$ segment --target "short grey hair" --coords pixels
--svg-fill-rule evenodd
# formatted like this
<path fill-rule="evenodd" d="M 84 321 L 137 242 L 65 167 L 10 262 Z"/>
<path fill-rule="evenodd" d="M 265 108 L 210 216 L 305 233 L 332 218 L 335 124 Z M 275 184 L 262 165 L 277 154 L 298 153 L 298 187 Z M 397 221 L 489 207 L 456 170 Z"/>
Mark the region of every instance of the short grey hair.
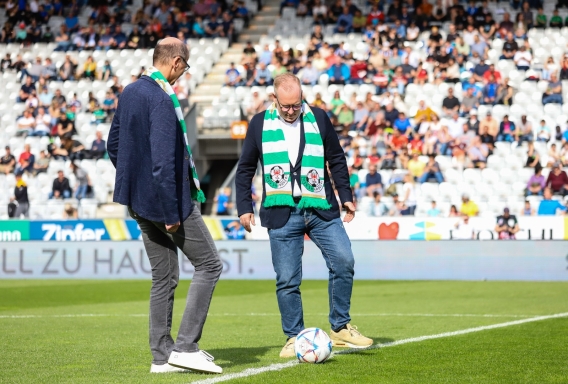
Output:
<path fill-rule="evenodd" d="M 301 93 L 301 85 L 300 81 L 298 77 L 291 73 L 284 73 L 279 75 L 274 78 L 274 90 L 277 94 L 278 89 L 282 88 L 288 91 L 292 89 L 295 83 L 296 84 Z"/>
<path fill-rule="evenodd" d="M 167 65 L 172 58 L 179 56 L 186 60 L 189 58 L 189 50 L 186 44 L 181 43 L 163 43 L 163 41 L 159 41 L 156 46 L 154 50 L 153 57 L 153 65 Z"/>

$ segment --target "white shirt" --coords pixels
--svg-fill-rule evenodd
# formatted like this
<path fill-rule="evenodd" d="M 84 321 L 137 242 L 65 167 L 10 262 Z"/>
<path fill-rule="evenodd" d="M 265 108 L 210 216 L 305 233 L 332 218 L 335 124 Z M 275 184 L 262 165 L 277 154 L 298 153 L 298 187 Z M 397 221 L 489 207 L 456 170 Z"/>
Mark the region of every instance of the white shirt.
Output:
<path fill-rule="evenodd" d="M 300 141 L 301 127 L 300 116 L 295 122 L 291 123 L 286 122 L 279 114 L 279 118 L 280 122 L 284 124 L 283 131 L 288 151 L 290 162 L 293 167 L 295 166 L 298 159 L 299 152 L 300 146 Z M 293 197 L 300 197 L 302 194 L 301 189 L 297 181 L 293 187 Z M 292 178 L 292 175 L 289 176 Z"/>
<path fill-rule="evenodd" d="M 532 60 L 532 56 L 530 52 L 526 51 L 525 52 L 519 51 L 517 52 L 516 52 L 514 56 L 514 60 L 518 66 L 530 66 Z"/>
<path fill-rule="evenodd" d="M 321 6 L 316 6 L 312 8 L 312 12 L 314 16 L 321 14 L 321 15 L 325 15 L 327 12 L 327 7 L 324 5 L 319 5 Z"/>
<path fill-rule="evenodd" d="M 38 115 L 35 120 L 36 121 L 35 132 L 40 131 L 48 133 L 50 132 L 50 130 L 49 126 L 51 122 L 51 118 L 49 114 L 45 114 L 42 116 L 38 114 Z"/>
<path fill-rule="evenodd" d="M 409 206 L 415 206 L 417 202 L 416 199 L 416 194 L 414 185 L 408 182 L 403 184 L 403 199 L 406 195 L 407 191 L 409 191 L 408 196 L 405 201 L 406 205 Z"/>
<path fill-rule="evenodd" d="M 39 11 L 39 6 L 37 1 L 33 0 L 29 3 L 30 7 L 30 11 L 33 13 L 38 13 Z"/>
<path fill-rule="evenodd" d="M 477 30 L 475 29 L 471 31 L 472 32 L 465 30 L 463 33 L 463 38 L 464 42 L 470 46 L 474 44 L 475 44 L 474 36 L 477 35 L 479 36 L 479 34 Z"/>
<path fill-rule="evenodd" d="M 473 226 L 471 224 L 467 224 L 463 222 L 460 222 L 458 226 L 455 230 L 452 231 L 452 238 L 455 239 L 472 239 L 475 230 Z"/>
<path fill-rule="evenodd" d="M 446 119 L 445 124 L 448 128 L 448 132 L 454 139 L 462 134 L 463 134 L 463 123 L 464 125 L 463 119 L 458 117 L 458 119 L 456 120 L 452 119 L 454 118 Z"/>

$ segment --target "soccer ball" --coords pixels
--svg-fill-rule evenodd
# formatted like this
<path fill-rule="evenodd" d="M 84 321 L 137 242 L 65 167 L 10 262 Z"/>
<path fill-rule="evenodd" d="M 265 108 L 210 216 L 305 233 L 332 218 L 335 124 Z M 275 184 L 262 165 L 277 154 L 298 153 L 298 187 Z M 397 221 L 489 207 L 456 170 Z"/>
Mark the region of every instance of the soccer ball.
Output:
<path fill-rule="evenodd" d="M 332 349 L 332 342 L 328 335 L 321 329 L 313 327 L 305 329 L 296 337 L 295 344 L 295 352 L 299 361 L 305 363 L 323 363 L 330 357 Z"/>

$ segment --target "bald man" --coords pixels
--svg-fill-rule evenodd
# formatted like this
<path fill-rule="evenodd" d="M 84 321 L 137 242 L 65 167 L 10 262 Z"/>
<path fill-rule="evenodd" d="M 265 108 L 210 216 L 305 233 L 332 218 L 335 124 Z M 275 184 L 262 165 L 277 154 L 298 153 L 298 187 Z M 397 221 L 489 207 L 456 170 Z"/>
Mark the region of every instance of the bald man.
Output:
<path fill-rule="evenodd" d="M 320 249 L 329 271 L 329 320 L 333 345 L 337 347 L 364 348 L 372 345 L 372 340 L 362 335 L 350 322 L 350 305 L 354 272 L 354 260 L 349 239 L 343 225 L 353 220 L 355 212 L 345 156 L 330 120 L 323 110 L 309 106 L 304 102 L 300 82 L 296 76 L 288 73 L 276 77 L 274 81 L 275 101 L 269 109 L 254 116 L 249 125 L 236 175 L 237 208 L 241 223 L 248 232 L 255 223 L 252 207 L 251 182 L 260 159 L 263 170 L 263 193 L 260 213 L 261 225 L 268 228 L 273 264 L 276 274 L 276 291 L 283 331 L 287 340 L 279 356 L 283 358 L 295 358 L 294 345 L 296 337 L 304 328 L 303 314 L 300 291 L 304 237 L 306 233 Z M 343 207 L 347 211 L 342 222 L 340 218 L 340 208 L 332 187 L 331 176 Z"/>
<path fill-rule="evenodd" d="M 212 238 L 193 200 L 204 201 L 190 148 L 187 144 L 186 129 L 178 100 L 171 86 L 188 68 L 189 51 L 187 46 L 178 39 L 166 38 L 158 43 L 153 53 L 153 66 L 147 69 L 139 80 L 127 86 L 119 99 L 118 108 L 112 122 L 107 148 L 109 156 L 116 169 L 116 180 L 113 200 L 128 207 L 129 213 L 139 224 L 152 272 L 152 283 L 150 299 L 149 341 L 153 359 L 150 372 L 157 373 L 197 371 L 211 373 L 222 373 L 222 368 L 213 363 L 213 357 L 200 349 L 198 345 L 209 308 L 212 295 L 223 267 Z M 175 289 L 179 280 L 178 247 L 195 268 L 187 299 L 186 305 L 175 344 L 170 333 L 171 329 Z"/>

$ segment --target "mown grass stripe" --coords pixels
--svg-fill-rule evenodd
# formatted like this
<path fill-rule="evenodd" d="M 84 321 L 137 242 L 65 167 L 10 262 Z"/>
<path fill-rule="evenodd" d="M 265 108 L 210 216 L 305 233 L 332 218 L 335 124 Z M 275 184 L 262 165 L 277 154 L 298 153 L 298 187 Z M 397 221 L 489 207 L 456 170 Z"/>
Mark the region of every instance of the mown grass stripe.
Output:
<path fill-rule="evenodd" d="M 511 326 L 532 322 L 564 317 L 568 317 L 568 313 L 560 313 L 551 315 L 541 316 L 490 325 L 471 328 L 455 331 L 431 335 L 422 336 L 399 340 L 387 343 L 380 343 L 364 349 L 350 349 L 333 353 L 334 356 L 353 353 L 372 349 L 392 347 L 400 345 L 428 340 L 450 337 Z M 298 365 L 298 360 L 292 360 L 286 363 L 274 364 L 268 366 L 257 368 L 250 368 L 238 373 L 230 374 L 193 382 L 193 384 L 213 384 L 240 378 L 248 377 L 271 371 L 278 371 Z"/>

